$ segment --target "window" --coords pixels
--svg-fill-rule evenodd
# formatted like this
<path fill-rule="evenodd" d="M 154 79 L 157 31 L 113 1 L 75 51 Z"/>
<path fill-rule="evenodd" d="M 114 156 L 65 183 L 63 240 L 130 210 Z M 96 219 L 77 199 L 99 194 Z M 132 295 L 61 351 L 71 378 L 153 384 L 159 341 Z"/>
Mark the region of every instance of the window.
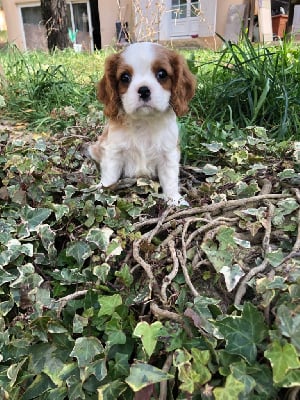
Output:
<path fill-rule="evenodd" d="M 172 0 L 172 19 L 177 19 L 186 18 L 187 16 L 187 1 L 185 0 Z"/>
<path fill-rule="evenodd" d="M 46 50 L 47 48 L 46 32 L 45 28 L 41 23 L 42 19 L 41 14 L 41 7 L 37 5 L 35 6 L 25 7 L 21 7 L 21 16 L 23 24 L 26 48 L 32 50 L 36 49 L 41 50 Z"/>
<path fill-rule="evenodd" d="M 34 6 L 23 6 L 20 8 L 24 31 L 25 41 L 27 49 L 40 49 L 47 50 L 46 30 L 42 23 L 41 8 L 39 4 Z M 84 50 L 88 50 L 92 49 L 92 40 L 89 33 L 91 24 L 90 21 L 90 8 L 88 2 L 83 2 L 73 3 L 69 2 L 67 5 L 67 13 L 68 25 L 73 31 L 78 30 L 76 43 L 82 44 Z"/>
<path fill-rule="evenodd" d="M 199 16 L 200 7 L 199 6 L 199 1 L 191 1 L 191 17 L 195 17 Z"/>
<path fill-rule="evenodd" d="M 171 4 L 172 10 L 172 19 L 181 19 L 191 17 L 196 17 L 198 16 L 199 6 L 199 1 L 176 0 L 172 0 L 172 6 Z"/>
<path fill-rule="evenodd" d="M 170 37 L 205 37 L 213 36 L 215 34 L 216 12 L 216 8 L 217 0 L 169 0 L 169 6 L 171 11 L 169 19 L 170 23 L 169 32 Z"/>

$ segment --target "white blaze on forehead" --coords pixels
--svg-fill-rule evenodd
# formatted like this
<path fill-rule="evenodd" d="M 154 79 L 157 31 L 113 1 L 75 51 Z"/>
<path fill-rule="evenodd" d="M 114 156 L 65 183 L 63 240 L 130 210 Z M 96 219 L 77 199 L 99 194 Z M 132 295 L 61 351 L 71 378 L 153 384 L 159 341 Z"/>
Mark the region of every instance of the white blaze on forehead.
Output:
<path fill-rule="evenodd" d="M 151 67 L 153 63 L 157 58 L 157 54 L 156 52 L 157 48 L 161 47 L 160 45 L 152 43 L 145 42 L 143 43 L 136 43 L 129 46 L 123 53 L 125 63 L 129 65 L 133 68 L 135 73 L 137 72 L 141 75 L 147 73 Z"/>

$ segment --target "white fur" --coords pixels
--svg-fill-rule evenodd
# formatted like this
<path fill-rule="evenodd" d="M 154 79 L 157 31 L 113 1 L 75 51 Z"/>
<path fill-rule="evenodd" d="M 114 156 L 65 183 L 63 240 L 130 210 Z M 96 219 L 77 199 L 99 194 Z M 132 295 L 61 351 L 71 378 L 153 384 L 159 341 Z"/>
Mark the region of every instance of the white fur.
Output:
<path fill-rule="evenodd" d="M 102 156 L 100 161 L 101 173 L 101 186 L 108 187 L 115 183 L 119 179 L 121 175 L 128 177 L 146 176 L 153 177 L 158 176 L 163 190 L 164 195 L 170 203 L 177 204 L 181 198 L 178 189 L 179 159 L 180 155 L 177 147 L 178 135 L 178 131 L 175 113 L 170 109 L 158 117 L 157 114 L 152 117 L 145 117 L 141 119 L 132 119 L 128 121 L 127 130 L 122 127 L 108 131 L 108 139 L 102 143 Z M 122 137 L 121 141 L 118 139 Z"/>

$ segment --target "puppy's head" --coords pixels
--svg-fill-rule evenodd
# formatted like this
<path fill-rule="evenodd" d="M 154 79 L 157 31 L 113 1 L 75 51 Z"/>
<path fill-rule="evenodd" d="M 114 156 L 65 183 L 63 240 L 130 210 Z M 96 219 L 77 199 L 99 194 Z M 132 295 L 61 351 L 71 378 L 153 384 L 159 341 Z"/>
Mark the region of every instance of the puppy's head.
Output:
<path fill-rule="evenodd" d="M 134 118 L 162 113 L 172 107 L 176 114 L 180 116 L 186 113 L 188 109 L 188 104 L 195 92 L 196 81 L 182 56 L 157 44 L 151 43 L 136 43 L 129 46 L 121 53 L 111 55 L 106 59 L 104 75 L 98 86 L 98 98 L 105 106 L 104 111 L 105 115 L 112 119 L 117 119 L 125 114 L 129 115 Z"/>

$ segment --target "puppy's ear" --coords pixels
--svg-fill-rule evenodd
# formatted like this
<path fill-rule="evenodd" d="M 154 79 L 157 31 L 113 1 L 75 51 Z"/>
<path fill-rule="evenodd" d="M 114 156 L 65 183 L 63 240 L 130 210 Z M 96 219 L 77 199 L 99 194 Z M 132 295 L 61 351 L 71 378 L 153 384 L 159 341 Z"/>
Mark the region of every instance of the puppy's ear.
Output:
<path fill-rule="evenodd" d="M 117 118 L 119 113 L 119 109 L 121 102 L 118 92 L 117 80 L 116 76 L 117 72 L 117 68 L 120 60 L 120 54 L 113 54 L 107 58 L 105 62 L 104 75 L 98 84 L 97 97 L 100 102 L 104 104 L 104 114 L 109 118 L 113 119 Z"/>
<path fill-rule="evenodd" d="M 171 98 L 170 102 L 177 116 L 181 116 L 188 112 L 188 104 L 194 95 L 196 87 L 196 78 L 191 72 L 184 58 L 180 55 L 174 52 L 170 52 L 170 61 L 173 68 L 174 74 L 173 82 L 172 83 Z"/>

